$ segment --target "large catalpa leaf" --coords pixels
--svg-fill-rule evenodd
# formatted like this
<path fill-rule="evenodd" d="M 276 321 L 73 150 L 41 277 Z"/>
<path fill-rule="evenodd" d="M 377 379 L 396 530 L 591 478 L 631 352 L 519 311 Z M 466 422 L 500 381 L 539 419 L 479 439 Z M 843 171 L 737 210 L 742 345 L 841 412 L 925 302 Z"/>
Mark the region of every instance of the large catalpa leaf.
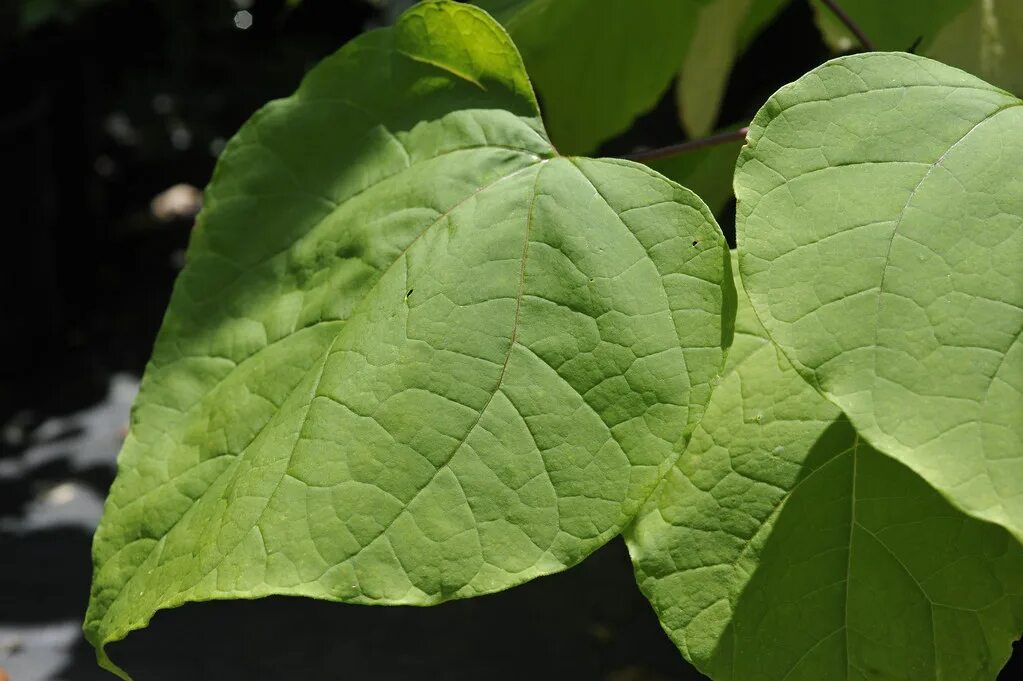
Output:
<path fill-rule="evenodd" d="M 628 129 L 637 116 L 653 108 L 677 74 L 697 27 L 700 8 L 715 0 L 475 0 L 503 23 L 522 52 L 528 71 L 540 91 L 551 136 L 562 153 L 591 153 L 600 143 Z"/>
<path fill-rule="evenodd" d="M 859 438 L 841 412 L 806 383 L 766 336 L 741 292 L 735 338 L 725 373 L 690 444 L 626 534 L 640 586 L 653 605 L 666 631 L 689 660 L 716 681 L 751 680 L 898 679 L 908 681 L 994 678 L 1023 626 L 1023 547 L 1002 527 L 965 516 L 907 467 L 876 451 Z"/>
<path fill-rule="evenodd" d="M 219 163 L 142 386 L 94 550 L 95 573 L 85 631 L 108 666 L 102 647 L 145 625 L 157 610 L 191 601 L 291 594 L 355 603 L 424 605 L 499 590 L 576 563 L 621 531 L 673 461 L 702 413 L 729 334 L 721 310 L 732 289 L 724 240 L 706 207 L 691 193 L 637 163 L 558 157 L 546 137 L 521 60 L 505 32 L 480 9 L 443 1 L 417 5 L 390 28 L 366 34 L 314 69 L 293 96 L 258 111 L 229 144 Z"/>
<path fill-rule="evenodd" d="M 1023 192 L 1023 102 L 967 74 L 920 56 L 875 53 L 833 60 L 776 93 L 755 118 L 736 170 L 737 224 L 741 272 L 754 308 L 770 334 L 805 378 L 843 410 L 866 441 L 915 470 L 962 509 L 1023 535 Z"/>

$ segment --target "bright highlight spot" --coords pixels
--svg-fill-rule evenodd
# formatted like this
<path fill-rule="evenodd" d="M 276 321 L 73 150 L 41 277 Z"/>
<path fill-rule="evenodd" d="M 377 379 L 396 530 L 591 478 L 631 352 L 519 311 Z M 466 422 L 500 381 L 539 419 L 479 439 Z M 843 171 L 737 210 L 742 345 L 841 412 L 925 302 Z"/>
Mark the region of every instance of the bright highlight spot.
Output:
<path fill-rule="evenodd" d="M 234 25 L 241 30 L 245 30 L 251 27 L 253 22 L 253 15 L 248 11 L 242 10 L 235 13 L 234 18 Z"/>

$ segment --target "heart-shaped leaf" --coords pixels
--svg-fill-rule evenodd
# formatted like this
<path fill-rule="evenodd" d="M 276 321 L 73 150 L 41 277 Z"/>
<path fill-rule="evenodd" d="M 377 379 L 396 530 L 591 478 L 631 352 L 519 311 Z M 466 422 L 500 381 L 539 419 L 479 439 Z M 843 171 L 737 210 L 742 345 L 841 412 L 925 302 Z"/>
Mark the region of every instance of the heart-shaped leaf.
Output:
<path fill-rule="evenodd" d="M 1007 659 L 1023 625 L 1023 547 L 1001 527 L 965 516 L 909 469 L 862 442 L 840 411 L 809 386 L 768 339 L 741 292 L 735 338 L 725 373 L 690 444 L 626 534 L 640 584 L 669 635 L 688 659 L 716 681 L 762 679 L 806 680 L 868 678 L 922 681 L 929 679 L 993 679 Z"/>
<path fill-rule="evenodd" d="M 415 6 L 392 27 L 361 36 L 312 71 L 294 96 L 265 106 L 229 143 L 219 163 L 132 415 L 132 424 L 94 546 L 95 575 L 85 631 L 109 667 L 102 647 L 145 625 L 157 610 L 192 601 L 290 594 L 355 603 L 423 605 L 500 590 L 576 563 L 621 531 L 676 457 L 703 411 L 729 335 L 729 268 L 724 240 L 707 208 L 690 192 L 633 162 L 558 157 L 547 139 L 525 71 L 510 39 L 486 13 L 468 5 L 435 1 Z"/>
<path fill-rule="evenodd" d="M 868 443 L 911 467 L 962 509 L 1023 536 L 1023 205 L 1023 101 L 956 69 L 911 54 L 877 53 L 836 59 L 777 92 L 755 118 L 736 169 L 737 223 L 741 273 L 756 312 L 771 335 L 804 378 L 839 406 Z"/>

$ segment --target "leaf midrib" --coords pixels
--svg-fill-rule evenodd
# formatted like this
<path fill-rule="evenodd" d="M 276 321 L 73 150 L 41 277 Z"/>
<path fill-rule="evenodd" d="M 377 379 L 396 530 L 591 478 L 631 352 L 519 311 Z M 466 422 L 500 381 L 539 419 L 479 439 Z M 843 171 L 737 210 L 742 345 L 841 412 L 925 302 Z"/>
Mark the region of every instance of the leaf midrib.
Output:
<path fill-rule="evenodd" d="M 202 407 L 206 399 L 231 378 L 245 364 L 258 357 L 266 351 L 308 330 L 324 324 L 342 323 L 342 331 L 350 320 L 364 307 L 364 303 L 387 273 L 406 255 L 411 247 L 425 234 L 465 203 L 503 181 L 546 162 L 551 159 L 537 156 L 528 150 L 514 149 L 537 159 L 532 163 L 528 164 L 494 180 L 478 188 L 442 213 L 416 235 L 384 270 L 380 270 L 379 276 L 367 289 L 358 304 L 354 306 L 347 317 L 336 319 L 319 319 L 286 334 L 268 343 L 249 355 L 238 360 L 230 360 L 236 365 L 209 388 L 186 410 L 179 412 L 183 420 Z M 383 178 L 364 190 L 360 190 L 357 195 L 398 177 L 413 166 L 433 161 L 455 152 L 492 148 L 488 146 L 474 146 L 449 151 L 406 167 L 398 172 Z M 287 253 L 294 245 L 294 241 L 280 251 L 250 267 L 250 270 L 261 266 L 273 259 Z M 118 510 L 123 510 L 157 490 L 171 480 L 169 480 L 120 506 Z M 196 357 L 188 355 L 159 366 L 161 372 L 165 371 L 177 362 Z M 331 211 L 328 215 L 316 222 L 301 238 L 308 236 L 335 211 Z M 238 450 L 243 451 L 254 441 L 255 436 Z M 335 210 L 351 200 L 354 196 L 338 204 Z M 111 557 L 115 556 L 129 544 L 115 552 Z M 226 285 L 230 286 L 236 283 L 237 279 Z M 328 353 L 333 347 L 333 341 L 328 348 Z M 146 441 L 145 446 L 152 446 Z M 286 395 L 291 394 L 293 387 Z M 295 387 L 302 381 L 298 380 Z M 506 148 L 500 146 L 493 148 Z M 224 287 L 219 292 L 223 293 Z"/>
<path fill-rule="evenodd" d="M 480 187 L 472 193 L 463 198 L 428 225 L 408 244 L 368 289 L 358 305 L 354 307 L 348 319 L 354 318 L 362 309 L 377 286 L 399 261 L 402 261 L 414 244 L 437 225 L 441 223 L 455 211 L 467 202 L 503 182 L 525 172 L 536 168 L 538 181 L 541 168 L 551 159 L 541 159 L 536 162 L 529 164 Z M 384 528 L 374 540 L 385 533 L 392 523 L 405 512 L 418 495 L 430 485 L 437 475 L 457 452 L 475 429 L 493 398 L 499 390 L 504 377 L 517 334 L 520 308 L 523 289 L 526 256 L 528 249 L 528 237 L 532 219 L 532 203 L 530 213 L 527 217 L 526 244 L 524 248 L 522 262 L 520 269 L 520 284 L 517 302 L 512 341 L 505 359 L 497 386 L 468 433 L 454 449 L 447 461 L 439 466 L 433 476 L 405 506 L 401 513 Z M 140 566 L 145 565 L 164 543 L 171 534 L 198 506 L 211 488 L 226 475 L 237 471 L 237 463 L 254 441 L 254 438 L 241 447 L 234 456 L 235 462 L 224 469 L 174 522 L 166 532 L 157 540 L 146 554 L 139 562 Z M 348 325 L 344 324 L 325 352 L 320 363 L 320 374 L 314 383 L 313 400 L 316 397 L 326 364 L 339 339 L 343 337 Z M 115 603 L 119 600 L 130 584 L 134 583 L 143 570 L 137 569 L 131 577 L 123 582 L 117 594 L 109 600 L 101 622 L 105 622 Z M 288 454 L 288 461 L 283 466 L 284 472 L 271 493 L 267 497 L 267 501 L 253 525 L 256 527 L 268 508 L 271 500 L 286 476 L 294 450 L 294 446 Z M 217 569 L 230 554 L 234 547 L 224 551 L 221 559 L 197 581 Z M 129 541 L 107 558 L 108 562 L 134 543 Z M 121 638 L 137 628 L 134 622 L 123 628 Z M 273 422 L 274 418 L 280 413 L 278 409 L 268 421 L 266 425 L 257 432 L 256 437 Z M 308 407 L 299 428 L 299 434 L 304 430 L 310 409 Z M 108 643 L 121 639 L 114 637 L 105 637 L 102 642 Z M 289 391 L 285 401 L 303 381 L 299 380 L 294 388 Z M 129 502 L 126 506 L 143 497 L 139 497 Z M 533 198 L 535 202 L 535 183 Z M 292 334 L 281 339 L 290 338 Z M 153 490 L 163 487 L 162 484 Z M 328 320 L 335 322 L 340 320 Z"/>
<path fill-rule="evenodd" d="M 440 474 L 446 468 L 476 430 L 484 415 L 503 384 L 512 353 L 516 345 L 521 316 L 521 302 L 524 294 L 525 270 L 528 257 L 529 238 L 532 230 L 533 214 L 541 172 L 546 161 L 536 163 L 537 171 L 532 190 L 532 195 L 526 221 L 524 240 L 521 258 L 516 304 L 509 344 L 497 381 L 487 401 L 479 411 L 477 417 L 465 434 L 444 461 L 439 464 L 431 476 L 407 502 L 403 502 L 403 508 L 385 526 L 370 539 L 362 549 L 345 561 L 350 561 L 389 531 L 395 522 L 405 514 L 424 491 L 430 487 Z M 523 169 L 511 175 L 519 174 Z"/>

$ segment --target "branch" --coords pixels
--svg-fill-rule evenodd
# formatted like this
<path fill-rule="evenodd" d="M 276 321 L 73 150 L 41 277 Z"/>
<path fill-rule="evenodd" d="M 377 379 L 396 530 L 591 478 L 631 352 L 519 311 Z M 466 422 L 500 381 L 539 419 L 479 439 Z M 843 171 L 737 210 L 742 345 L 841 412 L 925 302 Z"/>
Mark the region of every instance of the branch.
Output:
<path fill-rule="evenodd" d="M 843 10 L 834 0 L 820 0 L 834 14 L 857 39 L 865 51 L 874 51 L 875 47 L 873 43 L 848 13 Z"/>
<path fill-rule="evenodd" d="M 744 140 L 750 128 L 744 127 L 737 130 L 725 132 L 698 139 L 664 147 L 646 150 L 624 155 L 621 157 L 630 160 L 643 162 L 665 158 L 705 148 L 736 141 Z"/>

